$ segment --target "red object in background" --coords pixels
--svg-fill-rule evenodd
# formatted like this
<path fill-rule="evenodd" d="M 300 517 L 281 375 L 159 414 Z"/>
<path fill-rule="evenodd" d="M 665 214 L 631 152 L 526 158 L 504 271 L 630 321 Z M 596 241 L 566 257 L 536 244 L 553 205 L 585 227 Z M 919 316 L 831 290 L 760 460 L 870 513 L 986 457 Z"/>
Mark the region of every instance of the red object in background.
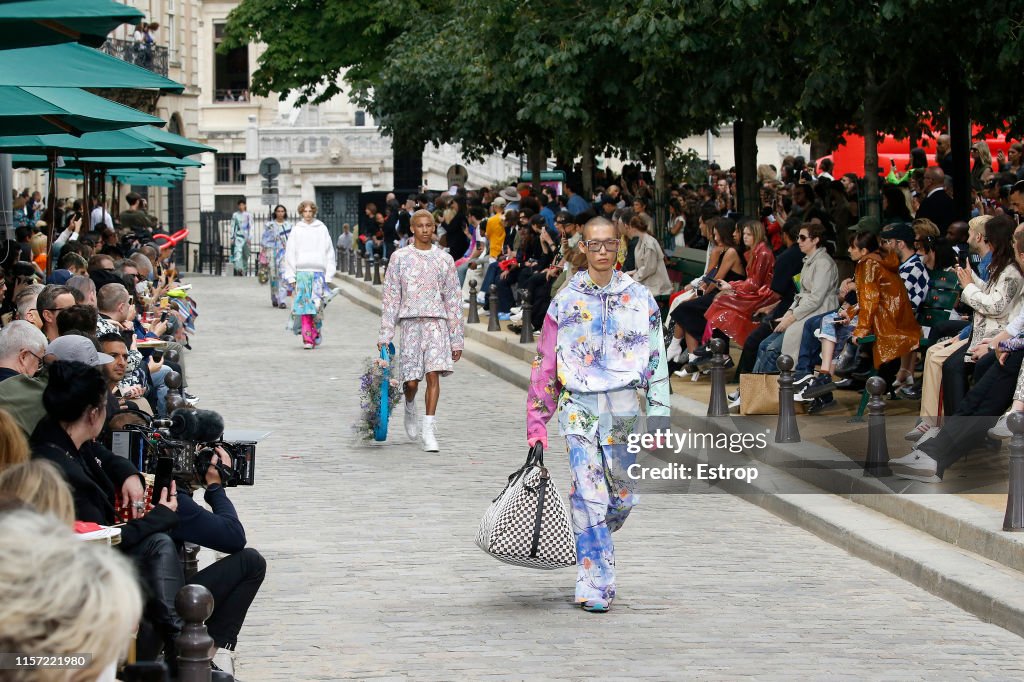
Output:
<path fill-rule="evenodd" d="M 891 169 L 891 161 L 895 159 L 897 172 L 903 175 L 910 162 L 910 150 L 918 145 L 926 150 L 929 165 L 935 165 L 935 151 L 936 141 L 934 137 L 922 137 L 916 142 L 908 138 L 898 139 L 890 134 L 879 140 L 878 147 L 878 164 L 881 176 L 887 176 Z M 853 173 L 859 177 L 864 176 L 864 138 L 858 135 L 848 134 L 844 145 L 840 145 L 831 155 L 821 158 L 831 158 L 834 164 L 833 177 L 838 178 L 848 173 Z M 982 139 L 987 143 L 992 157 L 992 170 L 998 172 L 997 154 L 1000 150 L 1006 155 L 1012 139 L 1007 139 L 1003 133 L 981 138 L 982 127 L 975 125 L 972 130 L 972 140 L 976 142 Z"/>
<path fill-rule="evenodd" d="M 158 234 L 154 235 L 154 240 L 163 240 L 167 242 L 166 244 L 160 244 L 161 248 L 173 247 L 185 239 L 189 233 L 189 229 L 182 229 L 172 235 Z"/>

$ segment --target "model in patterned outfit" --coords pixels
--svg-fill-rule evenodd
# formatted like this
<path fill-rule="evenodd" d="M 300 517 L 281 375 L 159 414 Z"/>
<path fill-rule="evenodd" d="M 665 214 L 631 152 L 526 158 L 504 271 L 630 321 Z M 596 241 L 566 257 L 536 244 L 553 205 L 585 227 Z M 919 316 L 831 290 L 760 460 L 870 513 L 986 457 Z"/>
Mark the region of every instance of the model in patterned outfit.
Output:
<path fill-rule="evenodd" d="M 302 219 L 293 227 L 285 250 L 283 279 L 289 286 L 294 286 L 295 297 L 293 302 L 291 328 L 297 334 L 301 334 L 305 349 L 313 349 L 321 344 L 322 311 L 328 299 L 327 279 L 333 277 L 336 271 L 336 254 L 333 242 L 326 226 L 315 218 L 317 207 L 312 201 L 303 201 L 299 206 L 299 213 Z"/>
<path fill-rule="evenodd" d="M 240 199 L 237 204 L 238 210 L 232 215 L 232 243 L 231 260 L 235 277 L 244 275 L 249 262 L 250 252 L 249 240 L 253 222 L 252 215 L 246 209 L 246 199 Z"/>
<path fill-rule="evenodd" d="M 578 568 L 575 597 L 586 611 L 607 612 L 615 595 L 614 550 L 611 533 L 621 527 L 637 499 L 627 471 L 636 458 L 627 452 L 627 437 L 638 428 L 640 416 L 639 390 L 646 390 L 647 429 L 667 427 L 669 408 L 667 367 L 659 308 L 649 290 L 615 268 L 618 241 L 613 224 L 601 217 L 587 222 L 578 248 L 586 254 L 589 269 L 577 273 L 551 303 L 546 314 L 533 366 L 527 404 L 527 440 L 531 446 L 538 442 L 547 445 L 547 423 L 558 409 L 560 430 L 567 440 L 572 480 L 570 502 L 577 549 Z"/>
<path fill-rule="evenodd" d="M 287 209 L 283 206 L 279 205 L 274 208 L 274 218 L 266 223 L 261 242 L 261 260 L 265 259 L 268 269 L 272 306 L 283 309 L 287 307 L 286 298 L 293 293 L 290 287 L 284 280 L 284 262 L 288 237 L 293 227 L 287 219 Z"/>
<path fill-rule="evenodd" d="M 454 364 L 461 356 L 464 344 L 460 286 L 452 257 L 431 243 L 436 224 L 429 211 L 421 210 L 412 215 L 411 224 L 414 239 L 413 243 L 394 252 L 389 261 L 383 286 L 381 326 L 378 341 L 378 349 L 392 342 L 397 324 L 401 334 L 399 359 L 400 377 L 404 383 L 405 403 L 405 428 L 410 438 L 415 439 L 417 435 L 415 400 L 420 381 L 426 378 L 427 386 L 425 393 L 426 410 L 422 430 L 423 449 L 432 453 L 439 450 L 435 435 L 435 414 L 440 392 L 439 377 L 451 374 Z"/>

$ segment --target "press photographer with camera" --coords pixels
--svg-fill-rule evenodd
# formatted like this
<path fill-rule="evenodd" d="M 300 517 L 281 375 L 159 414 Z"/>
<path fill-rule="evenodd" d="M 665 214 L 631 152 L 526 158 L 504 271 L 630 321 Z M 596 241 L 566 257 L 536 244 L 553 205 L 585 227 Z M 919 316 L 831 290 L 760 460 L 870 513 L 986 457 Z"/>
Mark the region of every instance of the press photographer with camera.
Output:
<path fill-rule="evenodd" d="M 234 506 L 227 496 L 225 485 L 234 474 L 231 457 L 223 447 L 217 445 L 212 452 L 206 451 L 210 464 L 202 475 L 202 483 L 205 487 L 204 500 L 213 511 L 208 511 L 195 502 L 186 482 L 177 488 L 179 526 L 170 534 L 178 544 L 189 542 L 227 555 L 197 573 L 188 580 L 188 584 L 199 584 L 209 589 L 214 598 L 214 611 L 205 624 L 219 651 L 213 662 L 222 670 L 232 672 L 231 652 L 235 649 L 239 633 L 249 608 L 261 586 L 266 574 L 266 560 L 256 549 L 246 547 L 246 534 Z"/>

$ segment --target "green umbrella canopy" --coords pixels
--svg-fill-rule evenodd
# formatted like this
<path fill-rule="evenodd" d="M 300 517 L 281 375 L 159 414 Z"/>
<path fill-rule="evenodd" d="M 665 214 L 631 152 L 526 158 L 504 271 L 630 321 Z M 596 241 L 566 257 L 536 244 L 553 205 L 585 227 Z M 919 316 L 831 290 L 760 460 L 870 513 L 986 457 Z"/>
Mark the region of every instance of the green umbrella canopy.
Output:
<path fill-rule="evenodd" d="M 77 88 L 28 87 L 0 86 L 0 135 L 40 135 L 58 133 L 68 133 L 78 135 L 83 133 L 117 129 L 148 124 L 165 125 L 161 119 L 111 101 Z"/>
<path fill-rule="evenodd" d="M 155 169 L 148 171 L 126 172 L 118 170 L 109 172 L 108 177 L 112 180 L 126 184 L 165 187 L 172 187 L 184 179 L 183 175 L 171 173 L 164 173 Z M 79 170 L 65 168 L 57 171 L 57 176 L 61 178 L 81 179 L 84 174 Z"/>
<path fill-rule="evenodd" d="M 179 159 L 171 157 L 144 157 L 140 156 L 112 157 L 83 157 L 76 158 L 64 158 L 65 167 L 72 168 L 80 168 L 85 164 L 96 170 L 111 169 L 119 169 L 127 172 L 133 169 L 152 169 L 202 167 L 202 163 L 188 159 Z M 17 168 L 44 169 L 50 167 L 46 156 L 36 155 L 12 154 L 12 165 Z"/>
<path fill-rule="evenodd" d="M 182 93 L 184 86 L 150 71 L 123 61 L 88 47 L 72 43 L 29 48 L 0 50 L 0 85 L 23 86 L 35 86 L 42 84 L 51 87 L 150 89 L 156 89 L 170 93 Z"/>
<path fill-rule="evenodd" d="M 188 156 L 205 152 L 216 152 L 215 148 L 193 141 L 185 137 L 150 126 L 140 126 L 120 131 L 126 134 L 156 145 L 180 157 Z"/>
<path fill-rule="evenodd" d="M 165 153 L 163 149 L 151 143 L 120 131 L 103 131 L 84 134 L 78 137 L 66 134 L 10 136 L 0 136 L 0 152 L 11 153 L 37 154 L 55 151 L 59 154 L 73 154 L 95 156 L 155 156 Z"/>
<path fill-rule="evenodd" d="M 0 26 L 5 34 L 0 49 L 30 47 L 75 42 L 97 47 L 103 43 L 109 33 L 122 23 L 137 23 L 146 16 L 139 10 L 111 0 L 0 0 Z"/>

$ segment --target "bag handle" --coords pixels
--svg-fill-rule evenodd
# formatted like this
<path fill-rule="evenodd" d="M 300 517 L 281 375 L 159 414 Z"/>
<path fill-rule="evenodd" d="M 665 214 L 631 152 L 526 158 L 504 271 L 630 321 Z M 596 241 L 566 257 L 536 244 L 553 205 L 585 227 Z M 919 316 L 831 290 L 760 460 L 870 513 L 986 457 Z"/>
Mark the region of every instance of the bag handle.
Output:
<path fill-rule="evenodd" d="M 539 441 L 529 451 L 526 461 L 523 466 L 508 476 L 508 482 L 506 486 L 492 502 L 500 498 L 508 488 L 512 486 L 515 482 L 532 468 L 537 467 L 541 468 L 542 472 L 542 477 L 547 478 L 548 474 L 543 462 L 543 446 Z"/>
<path fill-rule="evenodd" d="M 395 353 L 395 348 L 393 343 L 390 343 L 380 349 L 380 358 L 386 362 L 390 362 L 391 357 L 393 357 Z"/>

